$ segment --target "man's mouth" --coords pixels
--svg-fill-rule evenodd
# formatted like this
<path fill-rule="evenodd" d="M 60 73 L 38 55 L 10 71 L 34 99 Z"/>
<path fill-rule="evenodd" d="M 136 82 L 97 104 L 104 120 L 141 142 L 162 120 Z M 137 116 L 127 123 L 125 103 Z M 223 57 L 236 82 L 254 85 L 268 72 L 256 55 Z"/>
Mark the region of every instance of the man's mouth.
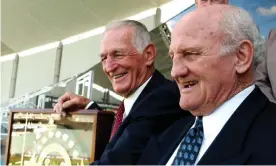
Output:
<path fill-rule="evenodd" d="M 128 73 L 120 73 L 122 74 L 118 74 L 113 76 L 112 75 L 113 79 L 117 79 L 122 77 Z"/>
<path fill-rule="evenodd" d="M 190 88 L 199 83 L 197 82 L 199 81 L 190 81 L 185 83 L 184 84 L 184 88 Z"/>

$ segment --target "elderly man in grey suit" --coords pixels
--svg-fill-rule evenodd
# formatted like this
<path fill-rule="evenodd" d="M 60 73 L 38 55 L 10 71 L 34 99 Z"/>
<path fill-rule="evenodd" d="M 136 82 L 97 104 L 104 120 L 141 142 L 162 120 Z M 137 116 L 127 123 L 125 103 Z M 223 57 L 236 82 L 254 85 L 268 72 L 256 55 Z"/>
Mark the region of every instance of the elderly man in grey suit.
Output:
<path fill-rule="evenodd" d="M 267 39 L 266 48 L 265 59 L 257 66 L 256 71 L 256 83 L 260 88 L 262 91 L 272 102 L 276 103 L 276 65 L 276 29 L 274 29 L 270 31 L 268 41 Z"/>

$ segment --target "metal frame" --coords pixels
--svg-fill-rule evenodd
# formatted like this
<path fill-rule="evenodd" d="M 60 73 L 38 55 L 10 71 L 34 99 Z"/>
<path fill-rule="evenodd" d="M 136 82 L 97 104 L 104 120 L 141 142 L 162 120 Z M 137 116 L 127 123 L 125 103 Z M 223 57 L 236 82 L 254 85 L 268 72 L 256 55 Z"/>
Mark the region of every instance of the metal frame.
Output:
<path fill-rule="evenodd" d="M 92 100 L 92 90 L 94 78 L 94 72 L 92 71 L 90 71 L 77 78 L 76 82 L 76 86 L 75 93 L 79 95 L 84 96 Z M 81 93 L 79 93 L 80 89 L 79 88 L 81 85 L 83 88 L 82 87 Z M 86 85 L 87 87 L 87 92 L 85 92 L 85 88 L 84 88 Z"/>

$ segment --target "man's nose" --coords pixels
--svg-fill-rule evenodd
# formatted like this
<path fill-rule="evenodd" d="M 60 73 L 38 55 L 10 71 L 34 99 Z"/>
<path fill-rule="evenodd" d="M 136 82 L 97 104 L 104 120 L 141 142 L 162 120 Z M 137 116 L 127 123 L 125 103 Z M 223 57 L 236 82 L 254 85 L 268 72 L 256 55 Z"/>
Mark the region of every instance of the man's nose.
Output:
<path fill-rule="evenodd" d="M 103 65 L 104 68 L 106 72 L 111 72 L 115 70 L 117 65 L 116 64 L 114 60 L 113 59 L 113 58 L 109 57 L 111 56 L 108 56 L 104 64 Z"/>
<path fill-rule="evenodd" d="M 184 62 L 180 60 L 175 59 L 174 61 L 173 59 L 173 63 L 171 73 L 172 78 L 177 79 L 179 77 L 183 77 L 187 75 L 188 73 L 188 69 Z"/>

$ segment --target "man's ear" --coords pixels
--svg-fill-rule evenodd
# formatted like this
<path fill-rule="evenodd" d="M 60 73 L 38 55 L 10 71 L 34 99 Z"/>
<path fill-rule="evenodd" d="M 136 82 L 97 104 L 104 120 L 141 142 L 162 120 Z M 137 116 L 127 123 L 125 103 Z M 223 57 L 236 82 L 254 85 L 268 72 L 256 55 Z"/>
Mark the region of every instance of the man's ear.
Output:
<path fill-rule="evenodd" d="M 154 44 L 150 44 L 145 48 L 144 53 L 144 55 L 146 59 L 146 65 L 149 66 L 153 65 L 154 61 L 156 57 L 156 48 Z"/>
<path fill-rule="evenodd" d="M 242 74 L 249 70 L 249 68 L 253 65 L 253 61 L 254 51 L 253 44 L 248 40 L 243 40 L 240 45 L 236 52 L 236 64 L 235 66 L 237 73 Z"/>

